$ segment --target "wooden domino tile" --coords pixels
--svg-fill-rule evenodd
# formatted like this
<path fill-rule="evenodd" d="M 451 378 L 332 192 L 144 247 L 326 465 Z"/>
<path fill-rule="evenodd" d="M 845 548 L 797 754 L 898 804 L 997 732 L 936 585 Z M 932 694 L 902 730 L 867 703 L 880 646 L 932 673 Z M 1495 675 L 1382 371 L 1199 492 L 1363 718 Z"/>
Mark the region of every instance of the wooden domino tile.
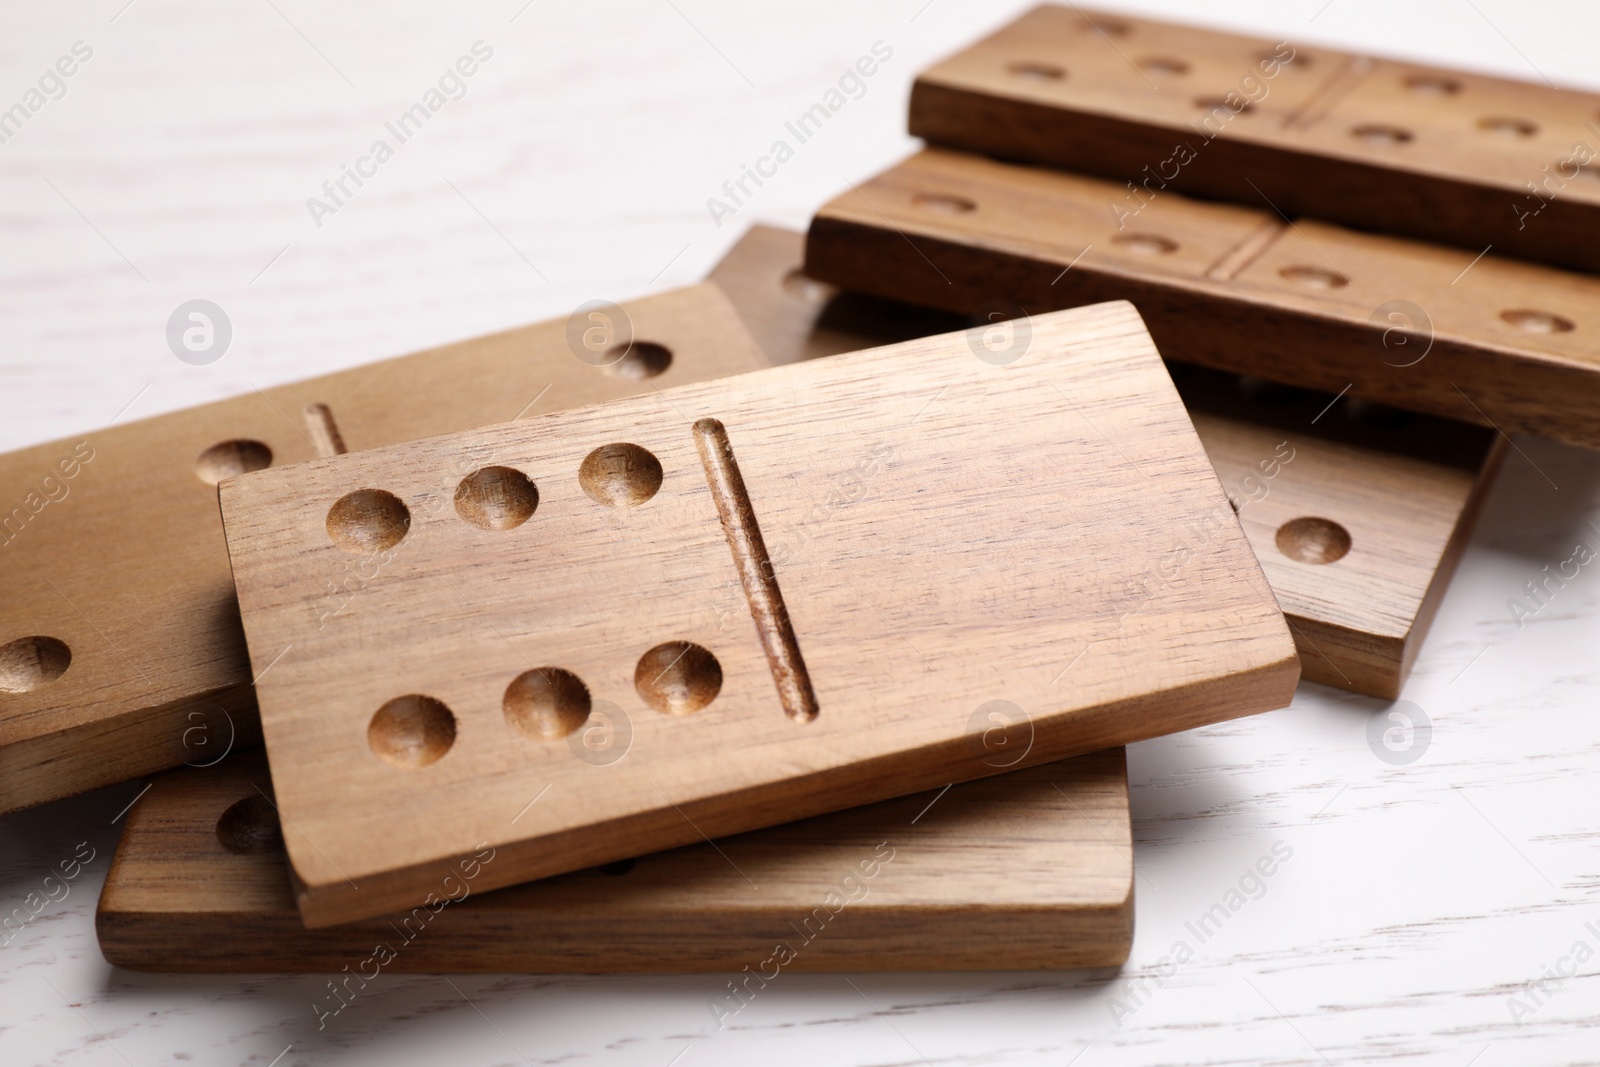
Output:
<path fill-rule="evenodd" d="M 1380 697 L 1397 698 L 1467 539 L 1505 447 L 1503 438 L 1481 427 L 1288 388 L 1183 364 L 1183 348 L 1163 349 L 1209 459 L 1239 509 L 1240 519 L 1295 636 L 1305 679 Z M 710 277 L 725 290 L 773 363 L 785 363 L 961 328 L 966 317 L 837 290 L 802 274 L 803 235 L 769 227 L 755 227 L 728 255 Z"/>
<path fill-rule="evenodd" d="M 296 910 L 265 758 L 253 752 L 214 768 L 161 775 L 129 815 L 101 899 L 96 923 L 103 955 L 112 964 L 136 970 L 218 972 L 356 972 L 348 989 L 325 1005 L 331 1012 L 377 971 L 499 973 L 742 971 L 839 970 L 1102 967 L 1122 964 L 1131 946 L 1133 873 L 1125 755 L 1117 748 L 879 804 L 640 858 L 460 900 L 436 926 L 431 910 L 307 932 Z M 782 332 L 780 317 L 806 307 L 818 284 L 788 274 L 800 261 L 801 234 L 758 226 L 730 254 L 713 275 L 773 359 L 789 362 L 805 330 Z M 866 298 L 846 322 L 865 333 L 826 332 L 827 354 L 936 330 L 937 314 Z"/>
<path fill-rule="evenodd" d="M 1118 748 L 790 824 L 647 856 L 480 895 L 479 875 L 499 861 L 494 855 L 464 867 L 434 903 L 394 915 L 313 932 L 305 929 L 296 908 L 265 760 L 254 752 L 207 770 L 185 769 L 162 776 L 130 813 L 100 901 L 96 927 L 106 960 L 136 970 L 219 972 L 344 972 L 356 982 L 326 1000 L 331 1013 L 380 972 L 550 973 L 733 972 L 880 970 L 1020 969 L 1117 966 L 1128 957 L 1133 925 L 1132 844 L 1123 749 Z"/>
<path fill-rule="evenodd" d="M 1544 435 L 1586 446 L 1600 446 L 1600 349 L 1600 278 L 1409 241 L 1361 234 L 1305 219 L 1289 223 L 1269 211 L 1187 200 L 1170 191 L 1148 203 L 1135 224 L 1120 230 L 1105 208 L 1114 183 L 929 149 L 824 205 L 808 231 L 806 270 L 843 288 L 964 313 L 1021 306 L 1032 313 L 1119 298 L 1135 302 L 1161 349 L 1203 365 L 1494 427 Z"/>
<path fill-rule="evenodd" d="M 1034 319 L 1031 345 L 1002 367 L 978 358 L 963 333 L 803 363 L 471 432 L 254 473 L 222 483 L 224 522 L 253 663 L 262 720 L 303 919 L 316 928 L 413 906 L 482 842 L 499 851 L 484 888 L 512 884 L 997 772 L 986 747 L 1010 741 L 1029 765 L 1288 704 L 1299 672 L 1288 628 L 1143 325 L 1130 305 L 1114 304 Z M 368 560 L 370 583 L 343 614 L 322 611 L 324 580 Z M 599 765 L 598 747 L 624 756 Z"/>
<path fill-rule="evenodd" d="M 1481 427 L 1285 387 L 1198 367 L 1173 365 L 1173 371 L 1207 453 L 1239 511 L 1240 520 L 1289 621 L 1300 655 L 1304 679 L 1385 699 L 1398 698 L 1465 547 L 1506 448 L 1504 439 Z"/>
<path fill-rule="evenodd" d="M 512 419 L 521 414 L 601 401 L 762 367 L 766 363 L 724 297 L 712 286 L 699 287 L 628 303 L 625 309 L 586 306 L 575 318 L 526 327 L 127 425 L 96 430 L 0 457 L 0 491 L 11 510 L 0 517 L 0 571 L 6 594 L 0 605 L 0 813 L 169 767 L 213 762 L 231 747 L 260 740 L 251 680 L 216 502 L 216 483 L 230 474 Z M 364 581 L 353 566 L 322 573 L 327 601 L 337 605 Z"/>
<path fill-rule="evenodd" d="M 1142 221 L 1141 205 L 1174 192 L 1265 207 L 1370 230 L 1447 243 L 1581 270 L 1600 271 L 1600 95 L 1153 21 L 1088 12 L 1072 5 L 1038 7 L 990 37 L 923 72 L 913 87 L 910 132 L 936 144 L 1020 162 L 1048 164 L 1117 181 L 1100 206 L 1107 216 Z"/>

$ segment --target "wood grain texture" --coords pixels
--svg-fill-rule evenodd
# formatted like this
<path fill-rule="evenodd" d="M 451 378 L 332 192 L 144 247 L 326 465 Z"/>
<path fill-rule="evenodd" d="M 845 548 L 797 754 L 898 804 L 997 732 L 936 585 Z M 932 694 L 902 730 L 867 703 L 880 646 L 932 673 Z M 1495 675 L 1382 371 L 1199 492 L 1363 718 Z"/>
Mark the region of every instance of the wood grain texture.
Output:
<path fill-rule="evenodd" d="M 1503 439 L 1484 428 L 1254 381 L 1185 364 L 1182 347 L 1163 350 L 1210 460 L 1230 497 L 1296 638 L 1303 678 L 1374 696 L 1397 698 L 1470 533 L 1479 506 L 1505 449 Z M 772 361 L 780 364 L 947 330 L 967 321 L 962 316 L 841 290 L 803 275 L 804 237 L 797 232 L 759 226 L 751 230 L 713 273 Z M 1326 564 L 1313 556 L 1291 557 L 1276 543 L 1281 528 L 1308 517 L 1337 524 L 1352 540 L 1346 556 Z"/>
<path fill-rule="evenodd" d="M 1171 191 L 1276 209 L 1364 229 L 1454 244 L 1476 253 L 1492 244 L 1499 253 L 1581 270 L 1600 270 L 1600 95 L 1179 25 L 1047 4 L 919 75 L 912 93 L 909 129 L 931 143 L 1016 161 L 1049 164 L 1118 181 L 1106 208 L 1137 213 L 1141 201 Z"/>
<path fill-rule="evenodd" d="M 979 361 L 959 334 L 785 367 L 487 429 L 229 479 L 221 488 L 224 519 L 253 663 L 274 667 L 257 681 L 264 729 L 306 924 L 321 927 L 415 904 L 456 860 L 486 842 L 500 850 L 485 887 L 506 885 L 997 772 L 996 747 L 1015 768 L 1285 704 L 1299 673 L 1289 633 L 1147 333 L 1130 305 L 1115 304 L 1035 319 L 1032 346 L 1006 367 Z M 809 723 L 785 715 L 690 432 L 706 416 L 724 422 L 815 690 L 819 714 Z M 538 509 L 512 529 L 479 530 L 450 505 L 487 464 L 533 481 Z M 622 445 L 638 450 L 631 471 L 657 470 L 658 492 L 637 507 L 608 507 L 580 473 L 594 452 Z M 349 611 L 319 618 L 323 579 L 358 558 L 337 541 L 381 545 L 402 531 Z M 532 671 L 549 696 L 567 671 L 579 679 L 598 726 L 569 691 L 525 706 L 518 677 Z"/>
<path fill-rule="evenodd" d="M 1160 346 L 1196 363 L 1486 425 L 1600 447 L 1600 354 L 1595 345 L 1600 279 L 1437 246 L 1360 234 L 1305 219 L 1289 225 L 1273 213 L 1161 194 L 1122 230 L 1105 207 L 1119 187 L 1112 183 L 930 149 L 829 202 L 815 217 L 808 235 L 807 272 L 845 288 L 966 313 L 998 303 L 1035 312 L 1113 299 L 1133 300 Z"/>
<path fill-rule="evenodd" d="M 0 552 L 6 590 L 0 625 L 0 679 L 0 812 L 185 763 L 203 765 L 220 758 L 230 745 L 259 740 L 249 669 L 216 504 L 216 479 L 256 465 L 293 463 L 333 449 L 329 424 L 347 447 L 366 448 L 758 368 L 766 363 L 720 292 L 706 285 L 633 302 L 614 323 L 542 323 L 0 456 L 0 499 L 13 503 Z M 66 645 L 71 664 L 48 683 L 33 646 L 7 646 L 36 636 Z M 636 355 L 612 356 L 610 349 L 631 336 L 671 351 L 657 374 Z M 595 329 L 596 352 L 582 348 L 584 329 Z M 360 577 L 328 576 L 340 586 Z M 309 406 L 325 406 L 308 422 Z"/>
<path fill-rule="evenodd" d="M 1126 959 L 1133 928 L 1132 850 L 1124 755 L 1120 748 L 847 811 L 480 895 L 463 877 L 449 905 L 312 932 L 304 928 L 294 904 L 265 758 L 255 753 L 210 769 L 184 769 L 162 776 L 130 814 L 101 896 L 96 921 L 101 951 L 112 964 L 137 970 L 221 972 L 373 972 L 375 946 L 388 948 L 382 970 L 397 972 L 528 973 L 761 972 L 772 978 L 777 944 L 791 950 L 781 970 L 938 970 L 1114 966 Z"/>

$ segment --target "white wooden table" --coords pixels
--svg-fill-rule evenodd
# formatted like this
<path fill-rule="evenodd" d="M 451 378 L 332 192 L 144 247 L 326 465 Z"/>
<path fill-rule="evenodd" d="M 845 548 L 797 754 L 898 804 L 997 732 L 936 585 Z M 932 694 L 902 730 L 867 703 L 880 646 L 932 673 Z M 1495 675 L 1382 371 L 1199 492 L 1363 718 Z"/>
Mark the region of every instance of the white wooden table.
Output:
<path fill-rule="evenodd" d="M 1368 724 L 1388 706 L 1307 685 L 1292 709 L 1133 748 L 1139 934 L 1123 972 L 785 976 L 720 1032 L 708 1007 L 724 978 L 386 977 L 320 1032 L 313 1009 L 325 979 L 166 977 L 113 972 L 95 946 L 92 910 L 134 783 L 0 820 L 0 902 L 8 911 L 85 842 L 95 855 L 71 890 L 0 951 L 0 1064 L 570 1064 L 1335 1063 L 1382 1059 L 1463 1067 L 1600 1061 L 1600 815 L 1590 774 L 1600 774 L 1600 568 L 1587 568 L 1520 628 L 1506 602 L 1581 541 L 1600 551 L 1600 455 L 1526 439 L 1511 455 L 1405 694 L 1433 723 L 1428 749 L 1408 766 L 1382 761 L 1368 745 Z M 825 0 L 779 5 L 706 0 L 317 4 L 302 0 L 87 0 L 72 4 L 8 4 L 0 41 L 0 108 L 10 107 L 78 40 L 93 52 L 0 150 L 0 445 L 7 449 L 540 318 L 699 278 L 751 220 L 802 225 L 821 201 L 912 150 L 903 122 L 912 73 L 1027 6 L 1017 0 Z M 1151 0 L 1118 8 L 1596 88 L 1600 9 L 1582 0 L 1228 0 L 1196 5 Z M 877 76 L 730 218 L 714 221 L 705 204 L 879 40 L 894 51 Z M 171 311 L 197 297 L 222 306 L 234 328 L 229 352 L 205 367 L 175 360 L 164 338 Z M 377 138 L 480 40 L 493 54 L 385 163 L 360 163 Z M 307 209 L 345 164 L 371 173 L 332 213 Z M 1230 898 L 1258 856 L 1293 851 L 1272 879 Z M 1220 902 L 1228 917 L 1202 941 L 1189 926 Z"/>

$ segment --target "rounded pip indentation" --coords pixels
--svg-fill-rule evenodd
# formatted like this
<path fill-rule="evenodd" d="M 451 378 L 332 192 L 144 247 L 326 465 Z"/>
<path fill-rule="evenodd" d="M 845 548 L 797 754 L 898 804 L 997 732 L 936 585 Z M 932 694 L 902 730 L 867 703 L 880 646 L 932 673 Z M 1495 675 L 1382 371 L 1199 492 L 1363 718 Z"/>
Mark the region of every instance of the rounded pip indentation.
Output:
<path fill-rule="evenodd" d="M 219 843 L 230 852 L 241 855 L 269 853 L 281 850 L 284 844 L 279 817 L 272 803 L 263 795 L 256 793 L 234 803 L 219 817 L 215 830 Z"/>
<path fill-rule="evenodd" d="M 273 456 L 269 447 L 258 441 L 247 439 L 235 439 L 217 443 L 204 450 L 195 460 L 194 471 L 199 479 L 209 485 L 215 485 L 230 477 L 267 468 L 271 465 Z"/>
<path fill-rule="evenodd" d="M 1207 112 L 1215 112 L 1220 111 L 1233 114 L 1244 115 L 1252 114 L 1256 109 L 1252 102 L 1241 100 L 1236 104 L 1230 101 L 1227 97 L 1219 96 L 1201 96 L 1194 98 L 1193 105 Z"/>
<path fill-rule="evenodd" d="M 373 715 L 368 728 L 368 743 L 374 753 L 390 765 L 405 769 L 417 769 L 436 762 L 450 750 L 456 738 L 456 719 L 450 709 L 439 700 L 425 695 L 409 694 L 388 701 Z"/>
<path fill-rule="evenodd" d="M 1033 61 L 1024 61 L 1010 63 L 1006 68 L 1011 75 L 1027 80 L 1046 82 L 1058 82 L 1067 78 L 1065 69 L 1055 64 Z"/>
<path fill-rule="evenodd" d="M 1181 59 L 1167 56 L 1152 56 L 1142 58 L 1136 61 L 1138 66 L 1147 72 L 1163 76 L 1175 76 L 1186 74 L 1190 69 L 1189 63 Z"/>
<path fill-rule="evenodd" d="M 454 507 L 460 517 L 470 525 L 482 530 L 501 531 L 512 529 L 526 522 L 533 514 L 538 504 L 539 495 L 535 484 L 523 472 L 505 466 L 493 465 L 474 471 L 461 480 L 454 496 Z"/>
<path fill-rule="evenodd" d="M 1301 517 L 1289 521 L 1279 527 L 1275 539 L 1278 549 L 1286 556 L 1299 562 L 1317 565 L 1331 564 L 1344 557 L 1351 548 L 1351 537 L 1343 526 L 1333 521 L 1317 517 Z"/>
<path fill-rule="evenodd" d="M 1550 334 L 1569 332 L 1575 328 L 1572 321 L 1553 313 L 1532 309 L 1513 309 L 1502 312 L 1500 317 L 1509 324 L 1531 333 Z"/>
<path fill-rule="evenodd" d="M 67 671 L 72 659 L 70 648 L 62 641 L 54 637 L 35 635 L 15 639 L 0 647 L 0 692 L 19 693 L 32 692 L 56 681 Z"/>
<path fill-rule="evenodd" d="M 533 740 L 552 741 L 567 737 L 582 727 L 589 717 L 591 702 L 589 691 L 578 676 L 561 668 L 542 667 L 525 672 L 512 681 L 503 697 L 503 712 L 508 723 L 522 735 Z"/>
<path fill-rule="evenodd" d="M 662 484 L 664 473 L 659 460 L 648 450 L 634 444 L 616 443 L 602 446 L 589 453 L 580 466 L 579 479 L 583 492 L 596 502 L 611 507 L 630 507 L 639 505 L 654 497 Z"/>
<path fill-rule="evenodd" d="M 976 211 L 978 204 L 969 198 L 955 195 L 938 193 L 917 193 L 912 196 L 911 201 L 914 206 L 927 210 L 947 214 L 966 214 Z"/>
<path fill-rule="evenodd" d="M 1349 279 L 1343 275 L 1330 269 L 1301 265 L 1291 265 L 1280 269 L 1279 274 L 1285 279 L 1311 289 L 1325 290 L 1346 287 L 1349 283 Z"/>
<path fill-rule="evenodd" d="M 664 714 L 687 715 L 702 709 L 716 698 L 722 683 L 722 669 L 713 654 L 699 645 L 683 641 L 671 641 L 656 646 L 644 654 L 637 663 L 634 682 L 637 693 L 648 706 Z"/>
<path fill-rule="evenodd" d="M 1158 235 L 1134 233 L 1136 234 L 1121 234 L 1112 239 L 1114 243 L 1136 253 L 1146 255 L 1161 255 L 1174 253 L 1179 247 L 1176 241 Z"/>
<path fill-rule="evenodd" d="M 1441 75 L 1431 74 L 1413 74 L 1404 79 L 1405 87 L 1422 96 L 1444 96 L 1455 95 L 1461 91 L 1462 86 L 1459 80 Z"/>
<path fill-rule="evenodd" d="M 1508 116 L 1489 116 L 1479 119 L 1478 124 L 1479 128 L 1487 132 L 1510 138 L 1525 138 L 1533 136 L 1538 130 L 1538 125 L 1531 120 Z"/>
<path fill-rule="evenodd" d="M 409 508 L 396 496 L 385 490 L 364 488 L 342 496 L 329 510 L 326 521 L 327 532 L 334 543 L 349 551 L 363 553 L 382 551 L 400 542 L 407 534 L 410 524 Z"/>
<path fill-rule="evenodd" d="M 1351 135 L 1368 144 L 1379 146 L 1406 144 L 1414 140 L 1414 133 L 1401 127 L 1379 124 L 1363 124 L 1352 128 Z"/>
<path fill-rule="evenodd" d="M 606 361 L 600 365 L 605 373 L 632 381 L 638 381 L 657 377 L 670 367 L 673 357 L 671 349 L 659 343 L 644 341 L 635 341 L 619 349 L 615 347 L 607 353 Z"/>

